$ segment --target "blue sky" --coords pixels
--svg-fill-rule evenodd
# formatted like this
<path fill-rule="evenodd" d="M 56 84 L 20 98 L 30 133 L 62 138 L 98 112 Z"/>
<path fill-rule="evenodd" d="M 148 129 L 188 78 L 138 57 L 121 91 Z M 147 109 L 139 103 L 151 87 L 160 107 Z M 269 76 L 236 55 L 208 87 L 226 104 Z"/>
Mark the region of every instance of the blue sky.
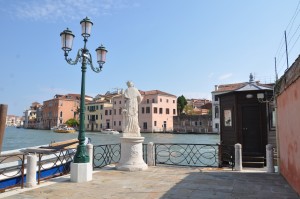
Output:
<path fill-rule="evenodd" d="M 274 59 L 276 55 L 279 76 L 283 74 L 286 67 L 283 40 L 284 30 L 287 30 L 289 47 L 289 61 L 291 65 L 298 56 L 300 31 L 299 0 L 284 1 L 280 0 L 248 0 L 244 1 L 236 0 L 219 1 L 189 0 L 80 0 L 28 0 L 24 1 L 16 0 L 0 0 L 0 17 L 1 25 L 0 38 L 1 42 L 0 65 L 0 104 L 8 104 L 8 114 L 20 115 L 35 101 L 40 103 L 51 98 L 56 94 L 80 93 L 81 73 L 80 64 L 73 66 L 69 65 L 65 62 L 60 42 L 60 34 L 67 26 L 76 35 L 70 57 L 74 58 L 78 49 L 84 46 L 79 22 L 87 16 L 93 21 L 94 25 L 87 46 L 92 54 L 96 65 L 96 55 L 95 50 L 101 43 L 108 49 L 107 60 L 101 73 L 94 73 L 89 67 L 86 74 L 86 94 L 92 96 L 119 88 L 126 88 L 125 82 L 129 80 L 133 81 L 139 90 L 151 90 L 156 89 L 173 94 L 178 96 L 182 94 L 188 98 L 211 98 L 211 93 L 214 89 L 214 85 L 248 81 L 250 72 L 255 73 L 255 79 L 265 83 L 273 82 L 275 78 L 274 65 Z"/>

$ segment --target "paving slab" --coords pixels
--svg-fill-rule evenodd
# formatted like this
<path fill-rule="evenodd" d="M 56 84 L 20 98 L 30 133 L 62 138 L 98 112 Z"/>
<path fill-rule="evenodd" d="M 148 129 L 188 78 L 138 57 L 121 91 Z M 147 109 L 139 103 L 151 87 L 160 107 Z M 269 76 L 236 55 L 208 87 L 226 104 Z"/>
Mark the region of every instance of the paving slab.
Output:
<path fill-rule="evenodd" d="M 70 182 L 70 176 L 65 176 L 44 181 L 35 188 L 13 189 L 0 194 L 0 198 L 15 199 L 33 199 L 37 198 L 46 199 L 58 198 L 63 199 L 83 199 L 87 198 L 114 199 L 156 199 L 160 198 L 164 199 L 219 198 L 221 199 L 228 198 L 278 198 L 282 199 L 286 198 L 295 199 L 300 199 L 299 195 L 292 189 L 282 176 L 277 173 L 270 174 L 260 170 L 245 170 L 242 172 L 236 172 L 228 170 L 189 167 L 157 166 L 155 167 L 149 167 L 147 170 L 134 172 L 116 170 L 114 167 L 110 167 L 98 170 L 93 173 L 93 180 L 89 182 L 78 183 Z"/>

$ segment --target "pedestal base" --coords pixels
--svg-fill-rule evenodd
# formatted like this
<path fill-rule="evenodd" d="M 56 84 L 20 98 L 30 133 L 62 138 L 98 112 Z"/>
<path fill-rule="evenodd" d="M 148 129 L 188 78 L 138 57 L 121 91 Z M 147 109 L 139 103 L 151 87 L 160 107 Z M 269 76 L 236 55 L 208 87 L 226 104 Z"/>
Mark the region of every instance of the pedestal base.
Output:
<path fill-rule="evenodd" d="M 143 157 L 143 146 L 142 144 L 144 140 L 144 137 L 121 137 L 121 158 L 119 164 L 116 166 L 117 170 L 130 171 L 140 171 L 148 169 L 148 165 L 144 162 Z"/>
<path fill-rule="evenodd" d="M 92 173 L 93 171 L 91 163 L 76 163 L 72 162 L 71 165 L 71 172 L 70 170 L 71 178 L 71 182 L 84 182 L 91 181 L 92 179 Z"/>

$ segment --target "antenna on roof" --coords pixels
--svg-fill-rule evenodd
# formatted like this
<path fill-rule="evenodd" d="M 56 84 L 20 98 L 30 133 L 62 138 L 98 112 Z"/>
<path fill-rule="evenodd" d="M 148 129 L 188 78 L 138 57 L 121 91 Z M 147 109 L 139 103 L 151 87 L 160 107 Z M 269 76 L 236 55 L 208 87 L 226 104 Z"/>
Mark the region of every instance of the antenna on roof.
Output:
<path fill-rule="evenodd" d="M 276 57 L 275 58 L 275 79 L 277 83 L 278 77 L 277 68 Z"/>

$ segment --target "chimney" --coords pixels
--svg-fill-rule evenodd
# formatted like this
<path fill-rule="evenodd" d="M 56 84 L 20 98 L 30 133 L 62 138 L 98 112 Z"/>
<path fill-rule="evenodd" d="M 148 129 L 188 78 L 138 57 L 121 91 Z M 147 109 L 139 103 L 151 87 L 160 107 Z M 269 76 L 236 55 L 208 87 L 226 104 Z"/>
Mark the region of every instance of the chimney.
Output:
<path fill-rule="evenodd" d="M 215 91 L 218 91 L 218 85 L 215 85 Z"/>

